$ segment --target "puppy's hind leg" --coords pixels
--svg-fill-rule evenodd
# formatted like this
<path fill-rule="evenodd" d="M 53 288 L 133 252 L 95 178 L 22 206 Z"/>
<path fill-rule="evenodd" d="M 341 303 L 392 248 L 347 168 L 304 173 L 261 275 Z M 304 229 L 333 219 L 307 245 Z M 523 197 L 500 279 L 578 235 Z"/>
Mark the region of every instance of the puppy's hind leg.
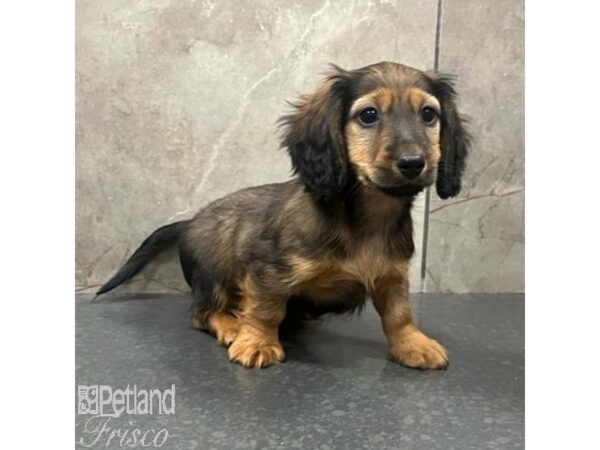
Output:
<path fill-rule="evenodd" d="M 231 314 L 222 312 L 213 312 L 209 314 L 207 322 L 209 332 L 214 335 L 221 345 L 228 346 L 236 339 L 240 329 L 240 322 L 238 318 Z"/>
<path fill-rule="evenodd" d="M 207 332 L 217 339 L 219 343 L 225 346 L 229 346 L 238 334 L 240 326 L 239 318 L 228 312 L 233 303 L 227 297 L 227 293 L 217 285 L 213 290 L 210 301 L 204 304 L 200 303 L 196 306 L 193 316 L 192 323 L 193 327 L 199 330 Z"/>
<path fill-rule="evenodd" d="M 278 329 L 285 316 L 287 299 L 279 297 L 269 293 L 257 290 L 250 277 L 246 277 L 241 286 L 242 297 L 238 314 L 239 319 L 239 330 L 228 350 L 229 359 L 248 368 L 258 367 L 262 368 L 281 362 L 285 355 L 279 340 Z"/>

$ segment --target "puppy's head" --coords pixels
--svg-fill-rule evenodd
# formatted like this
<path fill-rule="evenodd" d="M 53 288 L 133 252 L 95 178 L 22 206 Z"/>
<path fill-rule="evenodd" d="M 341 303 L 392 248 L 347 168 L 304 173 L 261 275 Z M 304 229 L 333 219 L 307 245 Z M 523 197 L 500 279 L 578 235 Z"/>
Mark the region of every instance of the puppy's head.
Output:
<path fill-rule="evenodd" d="M 341 197 L 356 183 L 395 196 L 413 196 L 434 182 L 441 199 L 459 194 L 469 138 L 455 104 L 456 95 L 450 77 L 425 73 L 399 64 L 384 62 L 348 72 L 336 66 L 313 95 L 302 97 L 292 113 L 280 119 L 286 128 L 283 144 L 289 152 L 294 170 L 300 177 L 310 192 L 318 199 L 328 201 Z"/>

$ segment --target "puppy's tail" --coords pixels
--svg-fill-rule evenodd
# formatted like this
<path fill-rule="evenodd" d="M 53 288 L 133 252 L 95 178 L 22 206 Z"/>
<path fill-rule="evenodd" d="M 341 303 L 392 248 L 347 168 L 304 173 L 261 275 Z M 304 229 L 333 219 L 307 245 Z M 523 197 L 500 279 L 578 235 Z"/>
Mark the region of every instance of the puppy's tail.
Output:
<path fill-rule="evenodd" d="M 180 235 L 189 221 L 179 221 L 159 228 L 150 235 L 133 254 L 116 274 L 110 279 L 97 291 L 95 299 L 99 296 L 110 291 L 120 285 L 134 276 L 145 267 L 150 260 L 177 242 Z"/>

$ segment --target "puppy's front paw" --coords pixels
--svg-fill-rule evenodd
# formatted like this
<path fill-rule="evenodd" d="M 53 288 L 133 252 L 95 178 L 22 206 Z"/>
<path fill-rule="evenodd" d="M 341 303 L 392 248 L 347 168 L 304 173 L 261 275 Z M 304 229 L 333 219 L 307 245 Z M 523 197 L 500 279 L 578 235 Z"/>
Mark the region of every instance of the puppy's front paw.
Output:
<path fill-rule="evenodd" d="M 416 330 L 400 338 L 391 346 L 390 351 L 393 358 L 399 363 L 412 368 L 429 369 L 446 369 L 449 363 L 446 351 L 437 341 L 428 337 L 420 331 Z"/>
<path fill-rule="evenodd" d="M 261 368 L 276 364 L 284 360 L 285 355 L 283 349 L 278 341 L 274 339 L 267 339 L 242 332 L 240 332 L 228 349 L 228 355 L 230 360 L 238 363 L 247 368 Z"/>

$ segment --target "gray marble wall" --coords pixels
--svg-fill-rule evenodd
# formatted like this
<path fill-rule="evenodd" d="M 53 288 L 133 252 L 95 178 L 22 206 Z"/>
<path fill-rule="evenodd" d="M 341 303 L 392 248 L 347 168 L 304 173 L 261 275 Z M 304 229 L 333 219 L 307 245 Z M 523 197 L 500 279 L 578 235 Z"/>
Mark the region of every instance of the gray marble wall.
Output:
<path fill-rule="evenodd" d="M 461 194 L 457 199 L 442 201 L 433 197 L 430 213 L 430 236 L 428 248 L 427 290 L 437 292 L 524 292 L 524 16 L 523 3 L 518 0 L 483 1 L 443 0 L 439 69 L 458 76 L 457 89 L 461 96 L 460 108 L 470 120 L 470 128 L 473 135 L 473 147 L 468 163 Z"/>
<path fill-rule="evenodd" d="M 287 109 L 284 102 L 314 88 L 329 61 L 350 69 L 382 60 L 393 60 L 424 69 L 433 68 L 438 0 L 343 1 L 228 1 L 158 0 L 154 1 L 78 0 L 76 4 L 76 196 L 76 282 L 78 292 L 95 291 L 155 227 L 189 216 L 212 200 L 243 187 L 288 179 L 290 175 L 288 157 L 279 149 L 275 121 Z M 523 196 L 522 6 L 519 1 L 455 2 L 444 0 L 440 69 L 459 74 L 463 108 L 471 117 L 476 140 L 463 196 L 451 202 L 432 203 L 428 289 L 446 291 L 504 291 L 523 290 Z M 187 290 L 172 253 L 137 277 L 125 290 L 136 292 Z M 418 245 L 423 227 L 424 202 L 420 197 L 415 212 Z M 419 290 L 420 254 L 414 263 L 413 290 Z"/>

